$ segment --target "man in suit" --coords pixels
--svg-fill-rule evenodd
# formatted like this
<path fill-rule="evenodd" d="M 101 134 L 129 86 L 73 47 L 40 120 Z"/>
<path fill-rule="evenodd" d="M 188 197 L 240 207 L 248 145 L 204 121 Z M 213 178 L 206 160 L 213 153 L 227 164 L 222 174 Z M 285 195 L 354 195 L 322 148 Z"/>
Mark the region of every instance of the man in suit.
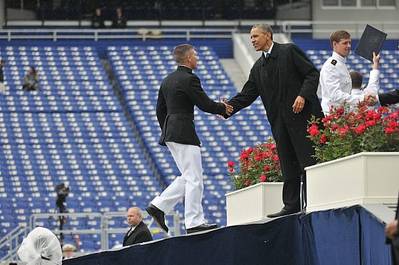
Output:
<path fill-rule="evenodd" d="M 284 208 L 279 212 L 267 216 L 272 218 L 294 213 L 301 210 L 300 193 L 300 181 L 302 176 L 305 182 L 305 174 L 304 167 L 315 164 L 314 149 L 311 142 L 307 136 L 307 122 L 313 115 L 317 117 L 323 117 L 320 104 L 316 94 L 318 84 L 319 74 L 316 68 L 301 50 L 293 44 L 281 44 L 274 42 L 272 28 L 268 25 L 259 24 L 252 27 L 250 34 L 251 41 L 256 51 L 261 51 L 262 55 L 255 63 L 250 72 L 249 78 L 241 92 L 227 102 L 234 107 L 233 114 L 248 106 L 260 96 L 263 102 L 277 147 L 284 179 L 283 194 Z"/>
<path fill-rule="evenodd" d="M 194 121 L 194 106 L 197 106 L 202 111 L 214 114 L 229 115 L 232 111 L 232 107 L 224 103 L 218 103 L 211 100 L 202 88 L 198 77 L 191 71 L 197 67 L 197 55 L 193 46 L 187 44 L 183 44 L 176 47 L 173 52 L 174 58 L 178 65 L 177 70 L 167 76 L 162 83 L 159 91 L 157 105 L 157 117 L 162 133 L 159 143 L 168 147 L 176 163 L 181 175 L 174 180 L 160 195 L 153 199 L 150 205 L 146 210 L 151 215 L 161 228 L 167 232 L 168 228 L 165 223 L 164 214 L 170 212 L 179 201 L 184 198 L 185 210 L 185 225 L 187 233 L 191 233 L 216 228 L 216 225 L 207 224 L 205 220 L 202 206 L 203 186 L 203 172 L 200 149 L 200 142 L 195 130 Z"/>
<path fill-rule="evenodd" d="M 152 236 L 147 226 L 143 221 L 141 210 L 137 207 L 132 207 L 128 209 L 127 214 L 127 221 L 130 226 L 130 227 L 128 231 L 125 235 L 123 241 L 123 246 L 127 246 L 135 244 L 144 242 L 151 241 L 153 240 Z"/>
<path fill-rule="evenodd" d="M 399 264 L 399 224 L 398 220 L 399 218 L 399 196 L 397 206 L 395 219 L 391 222 L 386 225 L 385 229 L 385 233 L 387 238 L 387 242 L 391 244 L 392 250 L 392 259 L 393 263 L 391 264 Z"/>

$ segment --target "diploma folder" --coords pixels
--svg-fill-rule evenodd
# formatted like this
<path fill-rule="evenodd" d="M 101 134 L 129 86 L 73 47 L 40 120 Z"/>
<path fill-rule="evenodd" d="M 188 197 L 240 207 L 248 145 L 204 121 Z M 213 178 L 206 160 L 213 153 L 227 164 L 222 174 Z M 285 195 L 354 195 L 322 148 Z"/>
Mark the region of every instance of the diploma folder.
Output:
<path fill-rule="evenodd" d="M 366 27 L 361 37 L 355 50 L 355 53 L 364 58 L 368 60 L 373 61 L 373 52 L 377 53 L 376 54 L 380 53 L 382 47 L 385 40 L 387 36 L 387 34 L 369 25 L 366 25 Z"/>

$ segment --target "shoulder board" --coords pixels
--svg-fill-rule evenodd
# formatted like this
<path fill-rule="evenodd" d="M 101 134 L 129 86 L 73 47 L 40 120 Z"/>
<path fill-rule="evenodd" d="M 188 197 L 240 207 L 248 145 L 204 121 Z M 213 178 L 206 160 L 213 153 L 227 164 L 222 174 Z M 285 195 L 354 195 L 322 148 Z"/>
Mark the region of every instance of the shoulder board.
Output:
<path fill-rule="evenodd" d="M 337 62 L 334 58 L 331 62 L 331 64 L 335 66 Z"/>

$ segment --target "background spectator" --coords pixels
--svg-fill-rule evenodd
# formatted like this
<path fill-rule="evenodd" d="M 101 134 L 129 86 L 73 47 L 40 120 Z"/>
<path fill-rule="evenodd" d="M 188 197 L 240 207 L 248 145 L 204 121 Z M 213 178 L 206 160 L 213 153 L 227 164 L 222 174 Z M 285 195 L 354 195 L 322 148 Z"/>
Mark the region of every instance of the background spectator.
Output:
<path fill-rule="evenodd" d="M 95 10 L 95 13 L 93 14 L 92 21 L 92 28 L 97 28 L 95 29 L 101 28 L 105 28 L 104 19 L 103 15 L 102 14 L 102 9 L 99 7 L 98 6 Z"/>
<path fill-rule="evenodd" d="M 70 244 L 65 244 L 62 248 L 63 254 L 63 258 L 66 259 L 71 258 L 75 256 L 76 247 L 74 245 Z"/>
<path fill-rule="evenodd" d="M 34 91 L 39 89 L 39 81 L 37 72 L 35 68 L 36 67 L 30 66 L 28 71 L 24 78 L 23 83 L 23 90 L 28 91 Z"/>
<path fill-rule="evenodd" d="M 126 234 L 123 240 L 123 246 L 126 246 L 144 242 L 150 241 L 152 240 L 152 236 L 147 226 L 143 221 L 141 210 L 137 207 L 133 207 L 128 209 L 127 216 L 127 221 L 130 226 L 130 228 Z"/>
<path fill-rule="evenodd" d="M 4 74 L 3 70 L 4 64 L 4 60 L 2 59 L 0 59 L 0 92 L 4 92 L 5 91 L 4 78 Z"/>
<path fill-rule="evenodd" d="M 112 20 L 112 28 L 126 28 L 126 23 L 127 23 L 126 19 L 123 14 L 123 11 L 121 7 L 117 7 L 115 11 L 116 12 L 115 15 Z"/>

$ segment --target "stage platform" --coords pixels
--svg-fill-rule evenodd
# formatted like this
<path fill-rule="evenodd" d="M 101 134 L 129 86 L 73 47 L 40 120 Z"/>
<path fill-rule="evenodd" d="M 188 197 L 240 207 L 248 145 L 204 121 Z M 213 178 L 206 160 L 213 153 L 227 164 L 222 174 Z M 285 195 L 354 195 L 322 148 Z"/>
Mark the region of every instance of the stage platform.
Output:
<path fill-rule="evenodd" d="M 392 265 L 389 246 L 385 244 L 384 223 L 361 206 L 352 206 L 354 207 L 322 211 L 305 214 L 296 214 L 272 220 L 264 223 L 232 226 L 197 234 L 180 236 L 128 247 L 118 250 L 104 251 L 72 259 L 64 260 L 63 264 L 68 265 L 261 265 L 265 264 L 269 265 Z"/>

